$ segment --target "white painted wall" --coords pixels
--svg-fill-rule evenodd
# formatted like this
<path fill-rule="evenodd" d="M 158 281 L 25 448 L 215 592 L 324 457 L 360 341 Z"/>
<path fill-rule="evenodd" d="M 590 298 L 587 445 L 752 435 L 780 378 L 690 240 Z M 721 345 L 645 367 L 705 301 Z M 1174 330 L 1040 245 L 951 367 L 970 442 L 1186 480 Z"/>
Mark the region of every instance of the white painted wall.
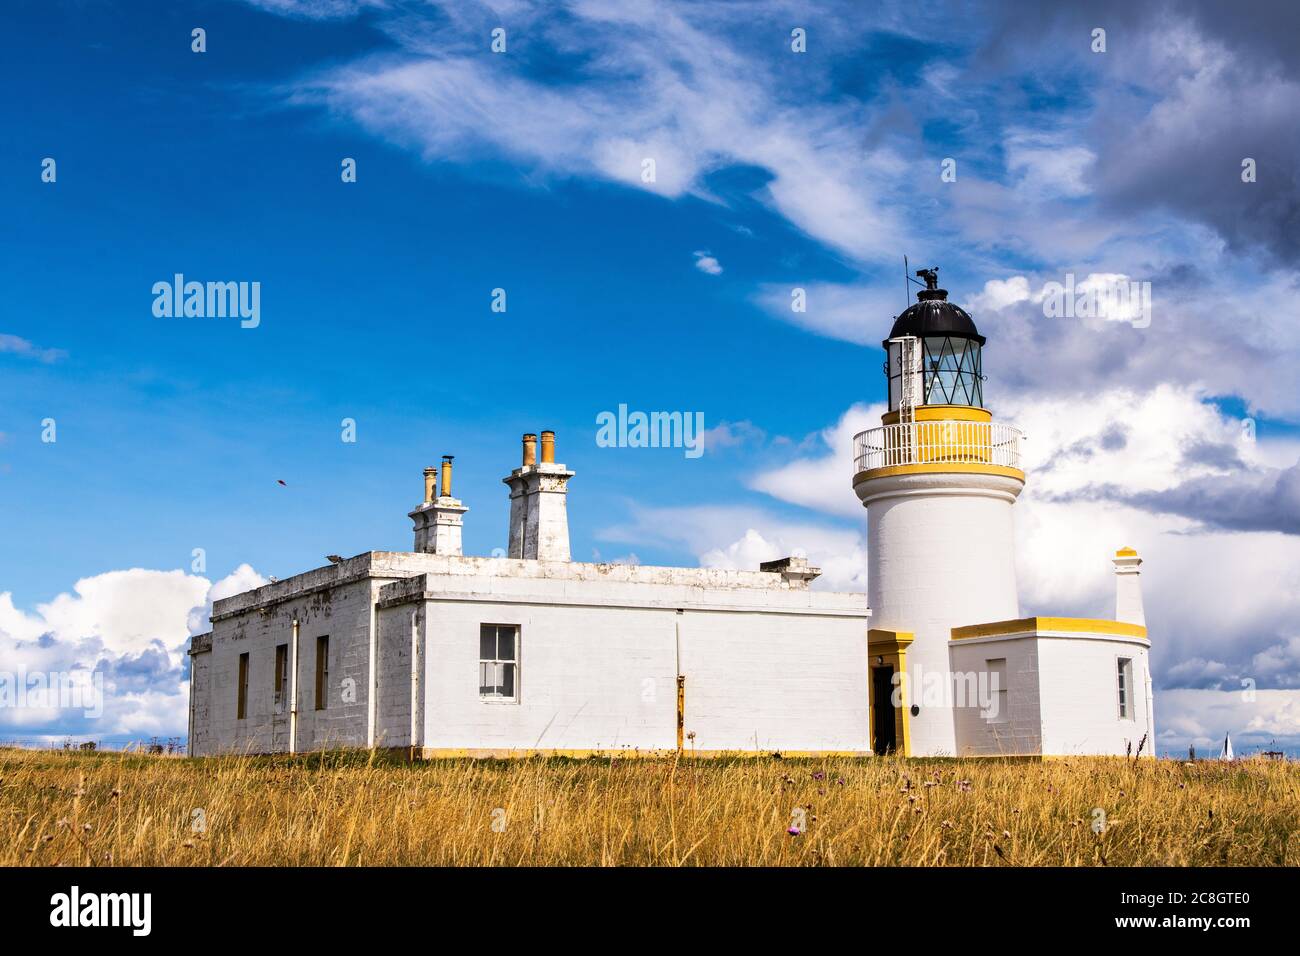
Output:
<path fill-rule="evenodd" d="M 192 706 L 196 718 L 194 755 L 201 756 L 219 752 L 288 752 L 290 736 L 289 692 L 278 707 L 274 702 L 275 646 L 286 643 L 292 650 L 294 617 L 299 619 L 297 751 L 367 745 L 370 610 L 380 588 L 392 578 L 361 578 L 259 610 L 221 617 L 214 611 L 212 651 L 194 657 L 206 674 L 206 686 L 192 686 Z M 327 707 L 315 710 L 316 646 L 320 635 L 328 635 L 330 657 Z M 247 718 L 237 719 L 238 659 L 246 651 L 250 659 Z"/>
<path fill-rule="evenodd" d="M 696 735 L 692 744 L 700 750 L 789 751 L 839 751 L 870 752 L 869 680 L 865 621 L 848 618 L 689 611 L 682 616 L 682 668 L 685 675 L 685 730 Z"/>
<path fill-rule="evenodd" d="M 425 602 L 426 637 L 424 747 L 436 749 L 671 749 L 675 747 L 675 714 L 674 610 L 607 607 L 558 607 L 535 603 L 446 599 Z M 511 702 L 479 697 L 479 627 L 484 623 L 519 625 L 518 701 Z"/>
<path fill-rule="evenodd" d="M 686 730 L 696 732 L 696 749 L 867 750 L 866 635 L 868 612 L 863 595 L 812 592 L 773 573 L 616 566 L 376 552 L 216 602 L 211 651 L 195 655 L 192 701 L 194 753 L 288 751 L 289 707 L 272 704 L 276 644 L 292 644 L 292 620 L 300 621 L 297 750 L 367 745 L 370 710 L 371 612 L 376 606 L 374 724 L 376 746 L 457 749 L 673 749 L 676 745 L 678 625 L 682 624 L 681 658 L 687 675 Z M 479 624 L 512 623 L 521 625 L 520 700 L 511 703 L 480 700 L 478 683 Z M 324 711 L 314 710 L 315 638 L 330 635 L 330 702 Z M 238 657 L 247 650 L 251 661 L 247 720 L 236 720 Z M 342 700 L 346 679 L 356 699 Z"/>
<path fill-rule="evenodd" d="M 1146 680 L 1149 663 L 1148 644 L 1140 641 L 1099 637 L 1063 636 L 1038 640 L 1043 726 L 1043 753 L 1054 755 L 1101 754 L 1124 755 L 1129 742 L 1135 754 L 1143 734 L 1150 730 Z M 1119 718 L 1117 684 L 1117 660 L 1120 656 L 1133 658 L 1132 719 Z M 1143 749 L 1144 756 L 1154 753 L 1153 734 Z"/>
<path fill-rule="evenodd" d="M 444 592 L 424 602 L 427 636 L 424 747 L 432 749 L 673 749 L 676 745 L 676 676 L 685 674 L 685 719 L 686 747 L 698 750 L 868 750 L 866 609 L 861 597 L 800 591 L 744 592 L 593 581 L 554 592 L 544 583 L 485 578 L 493 597 Z M 519 699 L 515 703 L 480 698 L 478 687 L 479 624 L 514 624 L 520 627 Z M 453 584 L 429 575 L 429 587 Z"/>
<path fill-rule="evenodd" d="M 953 709 L 957 756 L 1027 755 L 1040 753 L 1042 744 L 1041 706 L 1037 639 L 1027 636 L 1018 638 L 972 639 L 951 642 L 950 653 L 953 674 L 975 674 L 978 687 L 979 675 L 989 675 L 989 660 L 1006 659 L 1007 708 L 995 717 L 986 717 L 973 700 Z"/>

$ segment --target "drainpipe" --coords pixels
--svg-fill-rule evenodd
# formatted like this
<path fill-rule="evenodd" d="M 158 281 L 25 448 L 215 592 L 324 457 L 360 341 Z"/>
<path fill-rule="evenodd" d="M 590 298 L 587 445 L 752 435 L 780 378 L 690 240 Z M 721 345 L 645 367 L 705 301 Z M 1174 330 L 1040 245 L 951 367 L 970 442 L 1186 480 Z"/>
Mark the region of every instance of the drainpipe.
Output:
<path fill-rule="evenodd" d="M 299 631 L 299 620 L 295 617 L 292 622 L 290 709 L 290 725 L 289 748 L 290 755 L 297 753 L 298 691 Z"/>
<path fill-rule="evenodd" d="M 191 653 L 190 658 L 190 665 L 191 669 L 189 701 L 187 747 L 187 757 L 194 757 L 194 747 L 193 743 L 194 731 L 195 687 L 195 659 Z"/>
<path fill-rule="evenodd" d="M 418 610 L 411 610 L 411 715 L 410 738 L 411 756 L 413 760 L 421 745 L 420 721 L 422 696 L 422 658 L 419 636 Z"/>
<path fill-rule="evenodd" d="M 368 628 L 369 653 L 367 707 L 367 748 L 375 748 L 376 728 L 377 659 L 378 655 L 377 636 L 377 624 L 378 604 L 373 601 L 374 594 L 372 588 L 372 597 Z"/>
<path fill-rule="evenodd" d="M 1152 682 L 1149 664 L 1149 652 L 1145 667 L 1146 673 L 1145 685 L 1147 710 L 1148 756 L 1154 757 L 1155 740 L 1156 740 L 1153 709 L 1153 695 Z"/>
<path fill-rule="evenodd" d="M 676 681 L 676 748 L 680 754 L 684 748 L 684 704 L 685 676 L 681 671 L 681 622 L 684 610 L 678 609 L 676 613 L 675 626 L 675 659 Z"/>

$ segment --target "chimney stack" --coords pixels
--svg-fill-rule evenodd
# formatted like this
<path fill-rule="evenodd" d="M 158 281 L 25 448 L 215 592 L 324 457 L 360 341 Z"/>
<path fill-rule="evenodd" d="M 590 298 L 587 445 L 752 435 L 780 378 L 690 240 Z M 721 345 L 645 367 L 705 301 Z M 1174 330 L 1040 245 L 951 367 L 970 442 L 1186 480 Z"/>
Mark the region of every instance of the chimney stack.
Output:
<path fill-rule="evenodd" d="M 1139 576 L 1142 560 L 1135 549 L 1125 547 L 1116 551 L 1113 561 L 1116 578 L 1116 606 L 1115 617 L 1117 621 L 1146 626 Z"/>
<path fill-rule="evenodd" d="M 555 435 L 552 430 L 541 431 L 541 462 L 536 461 L 535 437 L 531 432 L 523 437 L 523 464 L 502 481 L 509 486 L 511 499 L 508 553 L 510 558 L 564 561 L 571 560 L 567 519 L 567 482 L 574 474 L 555 461 Z"/>
<path fill-rule="evenodd" d="M 463 516 L 468 510 L 459 500 L 451 497 L 453 456 L 445 455 L 441 467 L 441 495 L 437 489 L 437 468 L 429 467 L 424 469 L 425 501 L 409 514 L 414 524 L 414 550 L 418 552 L 460 556 L 462 552 L 462 538 Z"/>

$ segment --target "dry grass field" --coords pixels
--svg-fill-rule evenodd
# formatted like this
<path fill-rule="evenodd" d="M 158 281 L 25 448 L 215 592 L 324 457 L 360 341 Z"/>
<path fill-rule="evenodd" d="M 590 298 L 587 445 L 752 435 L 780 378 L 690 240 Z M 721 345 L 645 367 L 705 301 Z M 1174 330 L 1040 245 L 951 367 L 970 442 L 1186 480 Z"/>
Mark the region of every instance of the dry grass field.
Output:
<path fill-rule="evenodd" d="M 1232 764 L 1090 758 L 1038 762 L 876 759 L 592 760 L 445 761 L 410 765 L 362 753 L 300 757 L 238 757 L 198 760 L 148 755 L 0 749 L 0 865 L 729 865 L 905 865 L 1072 866 L 1300 864 L 1300 764 L 1256 760 Z"/>

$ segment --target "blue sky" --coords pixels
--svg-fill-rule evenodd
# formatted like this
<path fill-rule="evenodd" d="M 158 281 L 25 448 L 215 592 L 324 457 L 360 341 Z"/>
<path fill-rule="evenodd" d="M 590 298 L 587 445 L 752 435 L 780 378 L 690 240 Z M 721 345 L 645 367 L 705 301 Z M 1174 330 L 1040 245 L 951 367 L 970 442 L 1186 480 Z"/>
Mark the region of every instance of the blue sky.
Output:
<path fill-rule="evenodd" d="M 801 547 L 826 569 L 824 586 L 864 590 L 863 515 L 850 489 L 845 444 L 884 396 L 879 342 L 903 302 L 901 256 L 932 266 L 988 336 L 986 396 L 997 414 L 1031 431 L 1031 488 L 1019 506 L 1025 610 L 1109 615 L 1108 550 L 1131 542 L 1148 554 L 1147 596 L 1167 750 L 1250 724 L 1256 743 L 1300 743 L 1300 545 L 1296 365 L 1296 59 L 1266 25 L 1293 14 L 1258 3 L 1259 25 L 1228 21 L 1213 5 L 973 5 L 727 4 L 320 2 L 19 2 L 6 5 L 0 42 L 6 97 L 0 192 L 6 216 L 0 346 L 0 633 L 12 654 L 103 668 L 133 690 L 110 716 L 110 736 L 183 733 L 184 645 L 214 594 L 319 566 L 325 554 L 408 548 L 423 466 L 454 453 L 468 554 L 505 546 L 507 474 L 522 432 L 553 427 L 574 479 L 569 513 L 575 559 L 745 566 Z M 1036 292 L 1067 273 L 1151 281 L 1156 305 L 1151 327 L 1045 320 Z M 699 460 L 674 449 L 598 449 L 595 416 L 618 408 L 702 412 L 711 438 Z M 192 279 L 261 282 L 261 323 L 153 316 L 151 286 L 179 272 Z M 17 736 L 81 731 L 51 717 L 8 728 Z M 1240 157 L 1258 159 L 1258 189 L 1240 183 Z M 1242 705 L 1234 688 L 1253 678 L 1266 699 Z M 789 311 L 794 287 L 808 290 L 808 313 Z M 1091 29 L 1106 25 L 1107 52 L 1091 52 Z M 342 158 L 357 160 L 358 182 L 340 181 Z M 192 28 L 206 29 L 207 52 L 191 52 Z M 493 288 L 507 290 L 507 312 L 490 311 Z M 57 160 L 57 182 L 41 182 L 43 158 Z M 656 159 L 656 182 L 639 179 L 643 157 Z M 340 441 L 342 419 L 356 420 L 357 442 Z M 807 31 L 807 53 L 791 51 L 793 28 Z M 940 180 L 943 159 L 957 160 L 957 182 Z M 506 29 L 507 52 L 490 51 L 495 27 Z M 46 418 L 57 421 L 57 442 L 40 440 Z M 1237 441 L 1247 417 L 1259 440 Z"/>

